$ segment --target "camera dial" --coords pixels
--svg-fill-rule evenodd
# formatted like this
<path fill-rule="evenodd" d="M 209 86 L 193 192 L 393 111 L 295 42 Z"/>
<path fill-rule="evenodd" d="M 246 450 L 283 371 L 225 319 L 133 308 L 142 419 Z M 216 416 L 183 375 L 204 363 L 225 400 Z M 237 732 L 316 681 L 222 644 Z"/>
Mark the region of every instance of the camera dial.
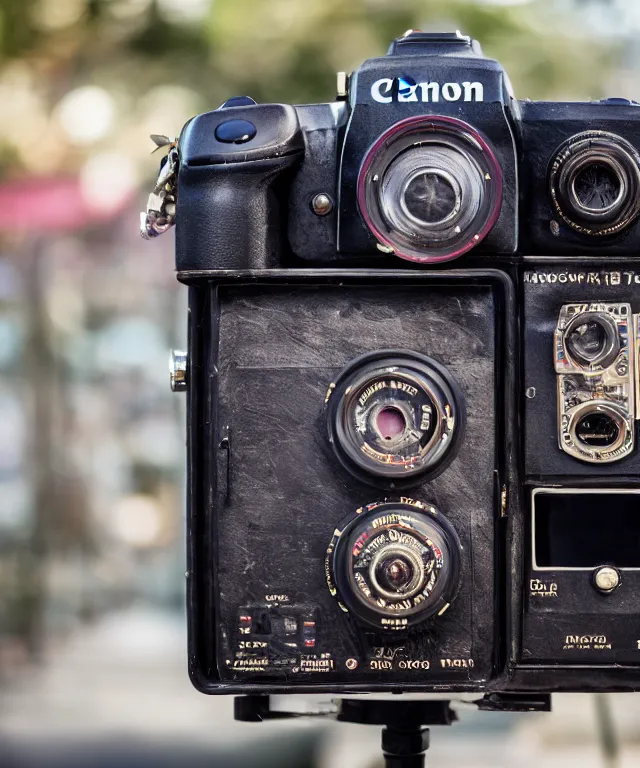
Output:
<path fill-rule="evenodd" d="M 394 251 L 399 257 L 418 262 L 433 263 L 453 259 L 477 245 L 489 232 L 499 215 L 502 195 L 502 173 L 492 150 L 484 138 L 471 126 L 455 118 L 438 116 L 426 117 L 420 116 L 400 121 L 381 135 L 365 156 L 358 179 L 358 199 L 360 210 L 368 226 L 382 245 Z"/>
<path fill-rule="evenodd" d="M 633 145 L 615 134 L 602 131 L 586 131 L 572 137 L 559 148 L 551 164 L 549 172 L 549 188 L 552 201 L 558 215 L 572 228 L 587 235 L 608 235 L 617 233 L 632 223 L 640 211 L 640 157 Z"/>
<path fill-rule="evenodd" d="M 461 436 L 463 424 L 463 399 L 450 373 L 432 359 L 412 352 L 384 350 L 357 359 L 343 370 L 329 389 L 327 399 L 327 422 L 329 439 L 340 462 L 360 480 L 384 487 L 406 487 L 442 471 L 453 457 Z"/>
<path fill-rule="evenodd" d="M 329 588 L 345 610 L 353 614 L 358 621 L 381 630 L 402 631 L 437 614 L 441 615 L 447 609 L 457 593 L 460 578 L 461 544 L 453 527 L 433 506 L 414 500 L 405 499 L 401 502 L 374 503 L 360 509 L 337 529 L 327 551 L 325 571 Z"/>

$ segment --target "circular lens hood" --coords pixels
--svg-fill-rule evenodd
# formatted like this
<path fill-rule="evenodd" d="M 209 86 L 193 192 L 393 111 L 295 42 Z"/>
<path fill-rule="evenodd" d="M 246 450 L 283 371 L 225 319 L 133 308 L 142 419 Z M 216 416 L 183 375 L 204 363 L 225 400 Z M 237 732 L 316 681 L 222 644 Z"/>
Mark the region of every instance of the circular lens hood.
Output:
<path fill-rule="evenodd" d="M 457 595 L 460 583 L 462 546 L 454 527 L 435 507 L 418 501 L 404 500 L 400 502 L 380 502 L 367 505 L 343 521 L 336 529 L 327 551 L 325 572 L 330 591 L 357 621 L 380 631 L 402 631 L 446 611 Z"/>
<path fill-rule="evenodd" d="M 640 155 L 630 143 L 616 134 L 602 131 L 587 131 L 572 136 L 557 151 L 551 163 L 548 175 L 549 191 L 554 208 L 563 221 L 575 230 L 585 235 L 598 236 L 613 235 L 629 226 L 640 213 Z"/>
<path fill-rule="evenodd" d="M 417 484 L 442 472 L 455 456 L 464 430 L 464 400 L 455 380 L 445 368 L 429 357 L 405 350 L 381 350 L 355 359 L 338 376 L 329 388 L 326 413 L 329 440 L 340 463 L 362 482 L 384 488 L 402 488 Z"/>
<path fill-rule="evenodd" d="M 417 116 L 400 121 L 383 133 L 365 155 L 359 174 L 357 190 L 360 211 L 367 225 L 382 246 L 390 249 L 400 258 L 423 263 L 436 263 L 454 259 L 480 243 L 494 225 L 499 215 L 502 201 L 502 173 L 494 153 L 486 140 L 475 128 L 456 118 L 441 116 Z"/>

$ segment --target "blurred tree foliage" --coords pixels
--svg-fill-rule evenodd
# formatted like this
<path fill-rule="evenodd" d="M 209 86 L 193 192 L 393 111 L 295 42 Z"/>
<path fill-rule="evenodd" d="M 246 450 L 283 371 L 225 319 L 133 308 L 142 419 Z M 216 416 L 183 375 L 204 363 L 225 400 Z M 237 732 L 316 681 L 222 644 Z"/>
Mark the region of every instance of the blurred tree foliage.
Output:
<path fill-rule="evenodd" d="M 544 0 L 508 6 L 474 0 L 192 0 L 0 0 L 0 99 L 5 75 L 10 74 L 15 82 L 16 61 L 39 99 L 45 173 L 73 169 L 81 163 L 87 149 L 59 151 L 55 163 L 43 134 L 51 140 L 55 127 L 47 123 L 63 93 L 85 84 L 98 85 L 120 98 L 119 133 L 138 130 L 147 133 L 136 101 L 161 84 L 181 86 L 192 94 L 191 109 L 213 108 L 230 95 L 247 92 L 259 101 L 312 101 L 333 99 L 336 70 L 352 70 L 365 58 L 382 54 L 392 38 L 410 28 L 459 29 L 481 40 L 485 53 L 499 59 L 506 66 L 519 98 L 596 98 L 603 95 L 615 52 L 591 38 L 591 32 L 581 27 L 579 13 Z M 0 125 L 0 171 L 17 172 L 39 142 L 24 145 L 25 138 Z M 156 125 L 157 132 L 179 131 L 178 125 Z M 112 137 L 112 146 L 118 146 L 118 135 Z M 17 119 L 30 119 L 22 112 Z M 188 115 L 175 114 L 182 121 Z"/>

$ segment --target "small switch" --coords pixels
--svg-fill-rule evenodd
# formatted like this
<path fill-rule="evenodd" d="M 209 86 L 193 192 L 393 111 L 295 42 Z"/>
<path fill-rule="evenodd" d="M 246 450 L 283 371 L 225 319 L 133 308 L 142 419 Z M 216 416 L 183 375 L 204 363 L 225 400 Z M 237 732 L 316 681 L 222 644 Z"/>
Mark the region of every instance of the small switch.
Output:
<path fill-rule="evenodd" d="M 307 648 L 314 648 L 316 644 L 316 621 L 303 621 L 303 636 L 304 646 Z"/>
<path fill-rule="evenodd" d="M 240 144 L 248 142 L 256 136 L 257 130 L 254 124 L 246 120 L 232 119 L 219 124 L 215 130 L 215 136 L 217 140 L 223 143 L 231 143 Z"/>

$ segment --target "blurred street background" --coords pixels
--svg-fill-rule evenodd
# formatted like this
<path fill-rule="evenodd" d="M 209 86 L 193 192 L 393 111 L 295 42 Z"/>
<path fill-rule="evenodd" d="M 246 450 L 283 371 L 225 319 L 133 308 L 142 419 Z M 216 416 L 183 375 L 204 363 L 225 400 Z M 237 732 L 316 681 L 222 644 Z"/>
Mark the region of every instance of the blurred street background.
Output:
<path fill-rule="evenodd" d="M 352 70 L 365 58 L 384 53 L 391 39 L 409 29 L 460 30 L 479 39 L 486 53 L 504 64 L 519 98 L 588 100 L 614 95 L 640 99 L 640 3 L 633 0 L 69 0 L 0 0 L 0 766 L 168 765 L 270 765 L 374 766 L 379 748 L 379 729 L 308 721 L 274 725 L 234 724 L 230 698 L 208 698 L 194 692 L 187 679 L 184 616 L 184 402 L 168 390 L 167 350 L 186 345 L 186 292 L 173 275 L 173 233 L 148 244 L 138 237 L 138 216 L 158 172 L 159 154 L 151 156 L 151 132 L 177 137 L 184 122 L 197 112 L 214 108 L 231 95 L 247 94 L 259 101 L 332 101 L 337 70 Z M 631 696 L 610 697 L 613 734 L 622 744 L 618 762 L 602 753 L 602 701 L 588 696 L 561 696 L 552 715 L 503 716 L 463 711 L 461 725 L 434 733 L 431 765 L 464 768 L 637 766 L 640 762 L 640 702 Z M 604 743 L 613 738 L 605 718 Z"/>

